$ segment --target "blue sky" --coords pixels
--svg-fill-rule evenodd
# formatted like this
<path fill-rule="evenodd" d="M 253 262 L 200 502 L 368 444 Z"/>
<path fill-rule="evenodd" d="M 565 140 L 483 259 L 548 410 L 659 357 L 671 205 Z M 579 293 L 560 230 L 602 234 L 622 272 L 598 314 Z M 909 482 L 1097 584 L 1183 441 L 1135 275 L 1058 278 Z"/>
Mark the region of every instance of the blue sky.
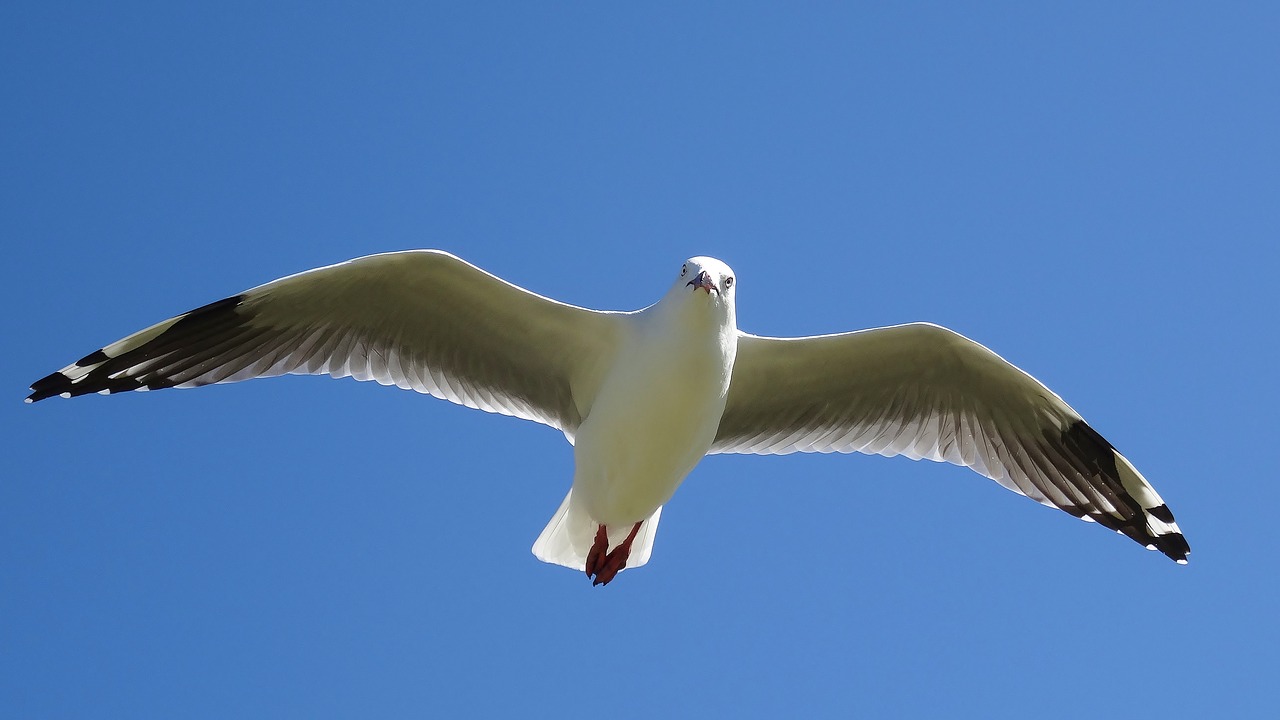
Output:
<path fill-rule="evenodd" d="M 1280 234 L 1280 11 L 1272 4 L 1134 3 L 802 4 L 236 4 L 7 4 L 0 11 L 0 232 L 5 240 L 3 452 L 0 473 L 0 708 L 7 717 L 407 717 L 477 715 L 656 717 L 703 714 L 899 717 L 1266 716 L 1278 705 L 1275 555 L 1276 239 Z M 634 309 L 654 302 L 684 257 L 714 254 L 738 272 L 739 325 L 758 334 L 799 335 L 929 319 L 979 340 L 1054 388 L 1139 467 L 1172 506 L 1194 550 L 1187 567 L 1019 497 L 961 468 L 865 456 L 713 457 L 698 466 L 664 512 L 652 563 L 594 590 L 584 576 L 535 561 L 528 549 L 571 481 L 571 448 L 556 431 L 349 379 L 285 378 L 204 389 L 21 404 L 28 383 L 146 324 L 286 274 L 378 251 L 441 247 L 533 291 L 593 308 Z"/>

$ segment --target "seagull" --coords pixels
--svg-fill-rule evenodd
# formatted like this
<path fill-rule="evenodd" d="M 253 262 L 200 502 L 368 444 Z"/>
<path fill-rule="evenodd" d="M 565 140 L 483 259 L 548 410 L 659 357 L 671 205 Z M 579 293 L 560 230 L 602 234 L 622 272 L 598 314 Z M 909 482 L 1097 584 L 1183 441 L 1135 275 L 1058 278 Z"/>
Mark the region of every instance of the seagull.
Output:
<path fill-rule="evenodd" d="M 685 260 L 659 302 L 634 312 L 598 311 L 562 303 L 520 288 L 441 250 L 412 250 L 371 255 L 285 277 L 155 324 L 114 342 L 33 383 L 27 403 L 62 396 L 193 387 L 287 374 L 326 374 L 406 388 L 473 408 L 543 423 L 561 431 L 574 448 L 572 487 L 531 548 L 537 559 L 585 572 L 595 586 L 609 584 L 621 570 L 649 562 L 662 508 L 703 456 L 722 453 L 858 452 L 950 463 L 970 468 L 1020 495 L 1115 531 L 1184 565 L 1190 548 L 1166 503 L 1135 467 L 1055 393 L 984 346 L 940 325 L 916 323 L 811 337 L 764 337 L 737 329 L 735 275 L 728 265 L 711 257 Z"/>

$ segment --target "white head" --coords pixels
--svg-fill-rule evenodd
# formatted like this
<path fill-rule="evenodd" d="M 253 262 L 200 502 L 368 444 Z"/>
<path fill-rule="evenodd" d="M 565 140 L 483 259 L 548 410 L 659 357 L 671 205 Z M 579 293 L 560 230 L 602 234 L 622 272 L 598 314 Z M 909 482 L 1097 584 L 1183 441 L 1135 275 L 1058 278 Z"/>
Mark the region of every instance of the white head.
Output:
<path fill-rule="evenodd" d="M 690 258 L 683 263 L 673 284 L 664 300 L 677 301 L 680 307 L 696 308 L 701 307 L 713 310 L 719 315 L 728 319 L 736 326 L 735 307 L 736 277 L 731 268 L 723 262 L 711 257 L 700 256 Z"/>

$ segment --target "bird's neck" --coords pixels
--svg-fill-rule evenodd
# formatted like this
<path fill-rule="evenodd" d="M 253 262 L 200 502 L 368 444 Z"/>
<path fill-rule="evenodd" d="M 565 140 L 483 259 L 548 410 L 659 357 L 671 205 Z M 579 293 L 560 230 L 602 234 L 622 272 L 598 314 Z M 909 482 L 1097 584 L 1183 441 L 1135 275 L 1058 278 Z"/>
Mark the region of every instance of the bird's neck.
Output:
<path fill-rule="evenodd" d="M 716 305 L 700 297 L 675 297 L 651 307 L 645 311 L 640 334 L 642 352 L 655 351 L 665 355 L 696 357 L 723 367 L 731 367 L 736 356 L 737 334 L 735 318 L 731 308 Z"/>

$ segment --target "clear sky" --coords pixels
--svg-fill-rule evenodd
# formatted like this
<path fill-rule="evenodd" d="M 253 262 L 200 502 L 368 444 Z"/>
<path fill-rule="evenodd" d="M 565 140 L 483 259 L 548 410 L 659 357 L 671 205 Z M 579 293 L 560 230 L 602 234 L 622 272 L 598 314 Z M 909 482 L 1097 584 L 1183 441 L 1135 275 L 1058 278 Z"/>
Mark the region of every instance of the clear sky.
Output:
<path fill-rule="evenodd" d="M 0 230 L 4 243 L 0 499 L 0 713 L 6 717 L 671 717 L 711 713 L 737 717 L 1263 717 L 1278 706 L 1275 454 L 1280 160 L 1280 11 L 1274 3 L 680 3 L 298 3 L 6 3 L 0 10 Z M 962 468 L 866 456 L 710 457 L 667 505 L 651 563 L 597 589 L 583 575 L 537 562 L 528 550 L 571 482 L 571 448 L 555 430 L 372 384 L 298 376 L 201 389 L 22 404 L 28 383 L 140 327 L 286 274 L 375 252 L 441 247 L 533 291 L 589 307 L 632 310 L 656 301 L 686 256 L 714 254 L 738 272 L 739 326 L 757 334 L 800 335 L 929 319 L 989 345 L 1058 392 L 1141 469 L 1172 507 L 1194 551 L 1186 568 L 1112 533 L 1033 504 Z"/>

